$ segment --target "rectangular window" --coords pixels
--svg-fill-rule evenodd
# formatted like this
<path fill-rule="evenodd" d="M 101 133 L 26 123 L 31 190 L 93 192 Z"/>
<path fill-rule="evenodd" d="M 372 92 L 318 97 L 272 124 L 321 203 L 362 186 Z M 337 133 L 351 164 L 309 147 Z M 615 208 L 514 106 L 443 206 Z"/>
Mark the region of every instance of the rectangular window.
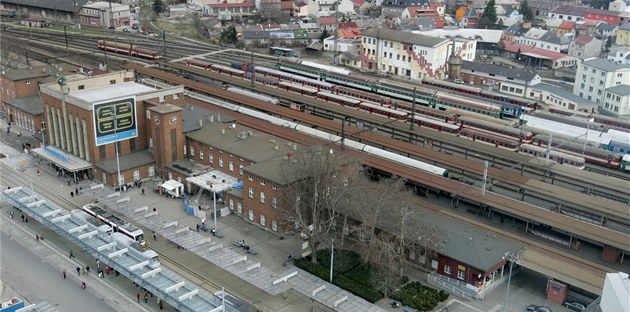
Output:
<path fill-rule="evenodd" d="M 265 203 L 266 201 L 266 197 L 264 192 L 260 192 L 260 201 L 261 203 Z"/>
<path fill-rule="evenodd" d="M 448 265 L 444 265 L 444 273 L 450 275 L 451 273 L 451 267 Z"/>
<path fill-rule="evenodd" d="M 266 221 L 265 216 L 261 214 L 260 217 L 260 225 L 264 227 L 266 226 Z"/>
<path fill-rule="evenodd" d="M 252 198 L 253 200 L 254 196 L 254 191 L 253 187 L 249 187 L 248 190 L 248 194 L 249 198 Z"/>
<path fill-rule="evenodd" d="M 252 209 L 248 209 L 248 217 L 250 221 L 254 221 L 254 214 Z"/>
<path fill-rule="evenodd" d="M 214 162 L 214 156 L 211 152 L 210 154 L 208 154 L 209 159 L 209 163 L 213 164 Z"/>
<path fill-rule="evenodd" d="M 218 161 L 218 163 L 219 167 L 223 167 L 223 160 L 222 156 L 219 156 Z"/>
<path fill-rule="evenodd" d="M 274 220 L 272 220 L 272 227 L 271 225 L 272 231 L 277 231 L 277 222 Z"/>
<path fill-rule="evenodd" d="M 102 146 L 99 146 L 99 159 L 101 160 L 105 160 L 106 158 L 106 150 L 104 145 L 100 145 Z"/>
<path fill-rule="evenodd" d="M 136 149 L 136 138 L 132 138 L 129 140 L 130 144 L 130 151 L 135 151 Z"/>
<path fill-rule="evenodd" d="M 188 149 L 186 144 L 184 144 L 183 149 L 183 154 L 186 155 L 187 155 L 187 153 Z"/>
<path fill-rule="evenodd" d="M 140 171 L 138 170 L 134 170 L 133 175 L 134 181 L 139 180 L 140 180 Z"/>
<path fill-rule="evenodd" d="M 272 198 L 271 204 L 272 208 L 277 208 L 277 199 L 274 195 Z"/>
<path fill-rule="evenodd" d="M 149 166 L 148 169 L 148 177 L 153 177 L 155 174 L 155 170 L 154 166 Z"/>
<path fill-rule="evenodd" d="M 204 148 L 200 147 L 199 156 L 200 160 L 204 160 L 204 154 L 203 149 Z"/>
<path fill-rule="evenodd" d="M 230 160 L 229 159 L 228 166 L 229 171 L 234 171 L 234 167 L 233 162 L 234 161 Z"/>
<path fill-rule="evenodd" d="M 176 129 L 171 129 L 170 131 L 171 141 L 172 159 L 174 160 L 178 159 L 177 154 L 177 144 L 178 144 L 177 140 L 177 136 Z"/>
<path fill-rule="evenodd" d="M 264 180 L 260 180 L 260 185 L 264 185 L 262 186 L 266 185 L 266 181 Z"/>
<path fill-rule="evenodd" d="M 457 274 L 457 278 L 463 280 L 464 280 L 465 274 L 465 272 L 461 270 L 458 270 Z"/>
<path fill-rule="evenodd" d="M 272 189 L 274 190 L 278 190 L 278 189 L 277 185 L 272 185 Z"/>
<path fill-rule="evenodd" d="M 242 206 L 241 202 L 237 202 L 237 212 L 240 214 L 242 214 Z"/>
<path fill-rule="evenodd" d="M 234 202 L 231 198 L 229 201 L 229 208 L 230 210 L 234 210 Z"/>
<path fill-rule="evenodd" d="M 191 145 L 190 148 L 190 156 L 193 157 L 195 156 L 194 146 Z"/>
<path fill-rule="evenodd" d="M 243 165 L 239 165 L 239 175 L 241 175 L 242 177 L 243 173 Z"/>

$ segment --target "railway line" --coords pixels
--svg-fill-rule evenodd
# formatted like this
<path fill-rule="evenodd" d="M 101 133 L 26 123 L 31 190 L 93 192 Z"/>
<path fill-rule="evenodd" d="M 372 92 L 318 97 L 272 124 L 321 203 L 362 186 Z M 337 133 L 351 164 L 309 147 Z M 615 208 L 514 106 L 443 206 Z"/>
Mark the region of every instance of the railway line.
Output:
<path fill-rule="evenodd" d="M 418 142 L 425 147 L 441 152 L 462 154 L 465 159 L 472 158 L 489 159 L 495 168 L 508 168 L 514 164 L 504 160 L 504 158 L 515 158 L 524 164 L 529 160 L 526 156 L 482 145 L 475 145 L 473 150 L 468 149 L 469 143 L 458 138 L 427 129 L 408 130 L 408 125 L 382 117 L 363 113 L 351 108 L 341 107 L 327 103 L 317 103 L 324 105 L 329 104 L 325 108 L 338 109 L 340 113 L 336 117 L 343 120 L 346 116 L 361 116 L 352 118 L 363 122 L 364 128 L 374 128 L 384 124 L 391 127 L 388 134 L 414 143 Z M 535 167 L 522 165 L 518 168 L 522 173 L 536 174 L 540 180 L 565 183 L 591 195 L 597 195 L 616 198 L 620 201 L 628 201 L 623 196 L 629 189 L 624 189 L 623 182 L 605 177 L 599 177 L 591 175 L 587 177 L 578 175 L 576 180 L 572 175 L 580 170 L 569 168 L 561 168 L 567 166 Z M 242 97 L 231 99 L 259 109 L 294 120 L 303 122 L 339 135 L 341 131 L 340 123 L 330 120 L 325 120 L 313 116 L 318 116 L 317 112 L 308 114 L 272 105 L 246 102 Z M 363 137 L 356 137 L 360 140 L 379 140 L 374 142 L 378 146 L 390 150 L 395 150 L 404 155 L 426 159 L 435 163 L 435 159 L 443 159 L 443 153 L 430 155 L 432 157 L 423 157 L 418 151 L 423 150 L 415 144 L 409 145 L 405 148 L 413 147 L 418 150 L 401 151 L 396 144 L 405 144 L 399 140 L 392 140 L 386 139 L 381 135 L 363 132 Z M 191 81 L 162 72 L 155 69 L 146 69 L 135 65 L 139 72 L 143 72 L 149 76 L 157 76 L 159 80 L 173 82 L 190 86 Z M 364 130 L 347 126 L 346 135 L 351 136 Z M 229 92 L 213 89 L 211 93 L 223 97 L 229 96 Z M 241 82 L 239 86 L 249 89 L 248 82 L 244 83 L 239 79 L 231 78 L 229 82 Z M 206 85 L 196 84 L 190 89 L 196 89 L 207 93 Z M 398 134 L 401 127 L 410 134 Z M 212 78 L 225 78 L 217 74 L 208 76 Z M 599 183 L 598 177 L 603 182 L 599 185 L 593 185 L 594 180 Z M 268 88 L 267 92 L 273 92 L 274 88 Z M 307 98 L 303 101 L 315 101 Z M 258 91 L 261 86 L 255 86 Z M 445 164 L 452 166 L 451 162 Z M 300 97 L 296 93 L 296 98 Z M 452 161 L 456 159 L 448 159 Z"/>
<path fill-rule="evenodd" d="M 418 199 L 413 203 L 420 207 L 466 222 L 528 244 L 533 250 L 544 251 L 542 254 L 528 253 L 526 267 L 539 269 L 548 274 L 555 277 L 565 277 L 564 281 L 569 281 L 574 285 L 596 293 L 602 287 L 605 273 L 615 270 L 604 265 L 597 264 L 567 252 L 560 250 L 556 247 L 527 236 L 519 235 L 513 232 L 503 230 L 483 222 L 472 220 L 458 209 L 449 210 L 438 207 L 426 201 Z M 257 130 L 277 135 L 285 139 L 304 144 L 323 143 L 314 138 L 305 136 L 280 126 L 276 126 L 255 118 L 241 115 L 227 110 L 218 108 L 221 114 L 231 115 L 238 119 L 240 123 Z M 566 265 L 550 267 L 557 271 L 551 272 L 547 264 L 561 261 L 568 262 Z M 196 105 L 217 110 L 217 108 L 203 102 L 191 100 Z M 578 271 L 584 273 L 578 278 L 570 278 L 572 273 Z M 364 155 L 356 155 L 367 161 L 375 161 L 380 162 Z M 443 178 L 448 183 L 457 183 Z M 400 172 L 401 177 L 405 174 Z"/>
<path fill-rule="evenodd" d="M 32 179 L 21 173 L 11 168 L 5 162 L 0 162 L 0 171 L 5 179 L 2 186 L 4 190 L 8 186 L 22 185 L 27 186 L 31 185 L 35 188 L 37 192 L 45 196 L 45 197 L 70 211 L 74 209 L 81 209 L 81 206 L 76 204 L 58 192 L 50 190 L 49 185 L 40 182 L 36 179 Z M 216 283 L 205 275 L 195 271 L 173 259 L 166 254 L 155 249 L 153 250 L 158 253 L 162 263 L 163 264 L 167 263 L 170 268 L 178 268 L 175 270 L 190 278 L 210 293 L 215 293 L 222 290 L 222 286 Z M 237 298 L 252 307 L 256 307 L 261 311 L 265 311 L 260 303 L 254 304 L 254 300 L 250 300 L 239 296 L 235 289 L 225 289 L 226 292 Z M 109 212 L 123 219 L 123 217 L 112 211 Z M 7 181 L 11 181 L 11 185 L 6 185 Z M 148 231 L 145 227 L 144 232 Z"/>

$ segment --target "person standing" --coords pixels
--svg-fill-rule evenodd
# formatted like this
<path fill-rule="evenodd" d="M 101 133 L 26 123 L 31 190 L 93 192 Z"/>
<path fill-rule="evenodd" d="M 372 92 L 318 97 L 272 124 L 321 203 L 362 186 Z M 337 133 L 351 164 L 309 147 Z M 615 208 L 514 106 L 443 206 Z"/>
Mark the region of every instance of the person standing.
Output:
<path fill-rule="evenodd" d="M 148 294 L 146 291 L 144 297 L 144 302 L 147 303 L 148 303 Z"/>
<path fill-rule="evenodd" d="M 71 259 L 75 257 L 73 254 L 73 252 L 74 251 L 70 250 L 69 258 Z"/>
<path fill-rule="evenodd" d="M 139 291 L 136 295 L 137 301 L 139 304 L 140 302 L 140 295 Z"/>
<path fill-rule="evenodd" d="M 161 311 L 163 308 L 163 304 L 162 300 L 158 299 L 158 304 Z"/>
<path fill-rule="evenodd" d="M 143 187 L 141 190 L 142 196 L 145 196 L 145 190 Z"/>
<path fill-rule="evenodd" d="M 76 270 L 78 275 L 80 276 L 81 274 L 80 275 L 81 268 L 78 266 L 77 265 Z"/>
<path fill-rule="evenodd" d="M 63 275 L 64 281 L 67 277 L 67 272 L 64 268 L 63 273 Z"/>
<path fill-rule="evenodd" d="M 87 266 L 85 267 L 86 273 L 87 274 L 88 274 L 90 270 L 89 266 Z"/>

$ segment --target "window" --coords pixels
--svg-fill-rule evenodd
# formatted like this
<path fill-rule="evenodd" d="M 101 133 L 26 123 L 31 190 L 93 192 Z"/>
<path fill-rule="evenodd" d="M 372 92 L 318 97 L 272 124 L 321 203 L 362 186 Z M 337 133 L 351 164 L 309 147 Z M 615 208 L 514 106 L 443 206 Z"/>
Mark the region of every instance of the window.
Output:
<path fill-rule="evenodd" d="M 272 220 L 272 224 L 271 225 L 272 231 L 277 231 L 277 222 L 274 220 Z"/>
<path fill-rule="evenodd" d="M 249 181 L 253 181 L 254 179 L 255 178 L 251 175 L 249 175 L 248 178 Z"/>
<path fill-rule="evenodd" d="M 200 160 L 204 160 L 204 155 L 203 148 L 201 147 L 199 152 L 199 156 Z"/>
<path fill-rule="evenodd" d="M 260 180 L 260 185 L 264 185 L 262 186 L 266 185 L 266 181 L 264 180 Z"/>
<path fill-rule="evenodd" d="M 444 273 L 450 275 L 451 273 L 451 269 L 449 265 L 444 265 Z"/>
<path fill-rule="evenodd" d="M 254 192 L 253 187 L 249 187 L 248 192 L 249 199 L 250 198 L 254 198 Z"/>
<path fill-rule="evenodd" d="M 266 197 L 264 192 L 260 192 L 260 201 L 261 203 L 265 203 L 266 201 Z"/>
<path fill-rule="evenodd" d="M 271 204 L 272 208 L 277 208 L 277 199 L 274 195 L 272 198 Z"/>
<path fill-rule="evenodd" d="M 111 80 L 109 81 L 110 85 L 112 85 L 116 84 L 116 80 Z"/>
<path fill-rule="evenodd" d="M 272 189 L 274 190 L 278 190 L 278 189 L 277 185 L 272 184 Z"/>
<path fill-rule="evenodd" d="M 234 171 L 234 165 L 232 160 L 231 159 L 228 163 L 228 167 L 229 171 Z"/>
<path fill-rule="evenodd" d="M 265 216 L 261 214 L 260 217 L 260 225 L 264 227 L 265 227 L 266 219 L 265 221 Z"/>
<path fill-rule="evenodd" d="M 252 209 L 248 209 L 248 217 L 250 221 L 254 221 L 254 214 Z"/>
<path fill-rule="evenodd" d="M 140 171 L 138 170 L 134 170 L 133 175 L 134 181 L 136 180 L 140 180 Z"/>
<path fill-rule="evenodd" d="M 458 270 L 457 274 L 457 278 L 463 280 L 465 276 L 465 272 L 461 270 Z"/>
<path fill-rule="evenodd" d="M 165 101 L 165 97 L 163 96 L 159 96 L 159 102 L 164 102 Z"/>
<path fill-rule="evenodd" d="M 220 156 L 218 160 L 219 167 L 223 167 L 223 158 Z"/>
<path fill-rule="evenodd" d="M 195 156 L 195 153 L 194 148 L 191 144 L 190 149 L 190 156 L 193 157 Z"/>
<path fill-rule="evenodd" d="M 148 177 L 153 177 L 155 174 L 155 170 L 154 166 L 149 166 L 148 169 Z"/>
<path fill-rule="evenodd" d="M 241 175 L 243 175 L 243 165 L 240 165 L 239 163 L 239 175 L 243 176 Z"/>
<path fill-rule="evenodd" d="M 188 146 L 184 145 L 183 152 L 184 155 L 188 154 L 187 153 L 187 147 Z"/>
<path fill-rule="evenodd" d="M 209 159 L 209 163 L 213 164 L 214 162 L 214 156 L 211 152 L 210 154 L 208 154 Z"/>
<path fill-rule="evenodd" d="M 234 203 L 232 199 L 230 199 L 229 202 L 229 208 L 230 210 L 234 210 Z"/>
<path fill-rule="evenodd" d="M 30 79 L 29 81 L 28 79 L 25 83 L 26 85 L 30 85 L 31 83 Z"/>
<path fill-rule="evenodd" d="M 84 85 L 79 85 L 78 88 L 78 90 L 82 90 L 86 88 L 85 87 Z"/>
<path fill-rule="evenodd" d="M 103 160 L 106 158 L 106 150 L 104 145 L 100 145 L 102 146 L 99 146 L 99 157 L 102 161 Z"/>
<path fill-rule="evenodd" d="M 240 214 L 242 214 L 242 206 L 241 202 L 237 202 L 237 212 Z"/>

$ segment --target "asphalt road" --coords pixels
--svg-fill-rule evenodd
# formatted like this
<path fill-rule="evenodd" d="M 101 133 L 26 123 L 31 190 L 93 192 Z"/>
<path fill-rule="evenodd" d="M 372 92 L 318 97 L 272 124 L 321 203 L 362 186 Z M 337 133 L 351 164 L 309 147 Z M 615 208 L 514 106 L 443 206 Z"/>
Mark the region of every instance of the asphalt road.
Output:
<path fill-rule="evenodd" d="M 87 291 L 80 288 L 78 283 L 69 278 L 64 280 L 61 273 L 34 253 L 13 239 L 5 233 L 0 231 L 0 268 L 2 281 L 16 291 L 21 296 L 27 298 L 29 302 L 34 303 L 45 301 L 56 307 L 59 311 L 73 311 L 110 312 L 115 310 Z M 76 271 L 68 270 L 67 275 L 72 274 L 76 275 Z"/>

